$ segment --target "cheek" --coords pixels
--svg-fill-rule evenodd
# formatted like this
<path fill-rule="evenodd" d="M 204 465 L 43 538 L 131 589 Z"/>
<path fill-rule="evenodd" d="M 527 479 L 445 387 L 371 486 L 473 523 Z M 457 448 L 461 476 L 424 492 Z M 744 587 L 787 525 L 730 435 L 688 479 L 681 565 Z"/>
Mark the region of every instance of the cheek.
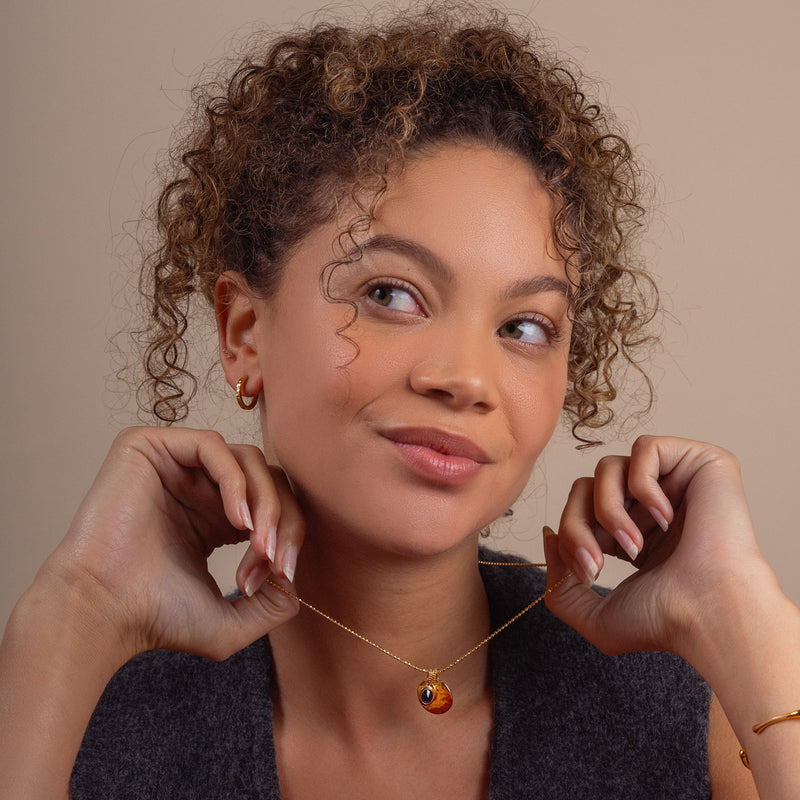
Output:
<path fill-rule="evenodd" d="M 317 437 L 320 426 L 329 425 L 328 416 L 331 408 L 341 402 L 344 387 L 343 370 L 336 368 L 352 356 L 353 348 L 335 332 L 337 326 L 313 314 L 291 314 L 288 308 L 274 320 L 269 331 L 264 332 L 260 349 L 260 366 L 262 371 L 264 395 L 262 425 L 265 449 L 278 456 L 279 463 L 283 464 L 280 453 L 303 445 L 304 439 Z"/>
<path fill-rule="evenodd" d="M 286 303 L 263 336 L 266 356 L 262 360 L 265 388 L 277 403 L 282 399 L 291 402 L 291 392 L 299 392 L 295 399 L 302 400 L 312 388 L 331 384 L 342 371 L 339 367 L 346 365 L 356 352 L 355 347 L 341 334 L 335 332 L 345 327 L 348 319 L 342 308 L 325 303 L 321 298 L 309 308 L 299 301 Z"/>
<path fill-rule="evenodd" d="M 347 405 L 359 410 L 372 401 L 398 389 L 406 388 L 408 381 L 408 375 L 417 356 L 416 351 L 408 337 L 400 337 L 387 341 L 381 337 L 365 335 L 356 326 L 345 333 L 353 339 L 343 350 L 346 354 L 340 361 L 347 365 L 338 371 L 342 380 L 342 390 L 346 395 Z"/>
<path fill-rule="evenodd" d="M 513 410 L 512 429 L 516 431 L 516 439 L 528 453 L 528 458 L 532 467 L 534 462 L 549 441 L 561 416 L 567 385 L 567 369 L 566 358 L 558 360 L 535 376 L 519 376 L 509 391 L 509 406 Z"/>
<path fill-rule="evenodd" d="M 291 462 L 306 457 L 310 449 L 319 454 L 329 443 L 338 441 L 344 427 L 350 422 L 396 378 L 398 358 L 395 352 L 388 358 L 386 349 L 361 336 L 357 326 L 345 327 L 350 318 L 349 308 L 327 304 L 315 315 L 303 315 L 301 324 L 284 314 L 285 324 L 274 327 L 266 357 L 261 360 L 264 377 L 263 432 L 265 448 L 284 469 Z"/>

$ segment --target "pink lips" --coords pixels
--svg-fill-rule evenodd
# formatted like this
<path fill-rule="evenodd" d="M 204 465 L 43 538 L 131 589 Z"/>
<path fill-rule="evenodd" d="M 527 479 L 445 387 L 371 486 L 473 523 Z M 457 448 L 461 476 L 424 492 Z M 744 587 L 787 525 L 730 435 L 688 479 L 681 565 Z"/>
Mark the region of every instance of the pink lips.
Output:
<path fill-rule="evenodd" d="M 492 459 L 484 451 L 468 438 L 435 428 L 397 428 L 382 432 L 382 435 L 394 444 L 397 451 L 407 466 L 421 477 L 429 481 L 445 485 L 460 485 L 468 481 L 480 471 L 484 464 L 491 463 Z"/>

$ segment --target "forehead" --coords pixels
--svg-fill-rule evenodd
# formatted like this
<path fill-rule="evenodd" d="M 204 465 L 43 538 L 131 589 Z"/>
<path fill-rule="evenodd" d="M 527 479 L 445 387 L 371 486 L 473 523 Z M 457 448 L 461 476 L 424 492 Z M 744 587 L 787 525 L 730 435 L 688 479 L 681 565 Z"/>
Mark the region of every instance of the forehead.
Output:
<path fill-rule="evenodd" d="M 415 156 L 396 177 L 390 180 L 386 191 L 377 206 L 368 236 L 399 235 L 419 243 L 453 268 L 469 267 L 501 274 L 510 270 L 516 279 L 523 273 L 547 271 L 564 277 L 564 259 L 557 254 L 552 235 L 555 202 L 540 180 L 533 166 L 522 157 L 481 146 L 453 145 Z"/>
<path fill-rule="evenodd" d="M 333 273 L 328 268 L 343 263 L 361 263 L 361 255 L 397 257 L 434 266 L 440 277 L 470 280 L 473 288 L 497 295 L 516 291 L 512 285 L 543 274 L 563 283 L 566 277 L 565 259 L 558 254 L 552 233 L 556 202 L 543 185 L 534 168 L 526 159 L 508 152 L 477 145 L 446 145 L 415 154 L 405 165 L 388 176 L 386 190 L 377 201 L 367 225 L 362 214 L 354 214 L 353 204 L 344 204 L 334 218 L 311 231 L 299 244 L 282 275 L 281 282 L 303 267 L 313 270 L 324 286 Z M 371 205 L 367 196 L 360 203 L 362 209 Z M 571 272 L 568 283 L 576 284 Z"/>

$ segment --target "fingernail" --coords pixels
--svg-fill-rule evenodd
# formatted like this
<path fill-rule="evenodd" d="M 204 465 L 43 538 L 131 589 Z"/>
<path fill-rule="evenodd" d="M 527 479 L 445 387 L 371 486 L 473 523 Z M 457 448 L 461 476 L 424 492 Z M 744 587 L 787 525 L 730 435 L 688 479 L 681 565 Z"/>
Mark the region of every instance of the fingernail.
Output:
<path fill-rule="evenodd" d="M 546 525 L 544 526 L 543 527 L 543 535 L 546 536 L 552 536 L 556 535 L 555 531 L 550 527 Z"/>
<path fill-rule="evenodd" d="M 248 530 L 253 531 L 254 528 L 250 511 L 248 505 L 246 501 L 242 501 L 240 504 L 240 515 L 245 525 Z"/>
<path fill-rule="evenodd" d="M 665 533 L 668 530 L 669 524 L 667 520 L 658 508 L 654 507 L 650 507 L 648 510 L 651 515 L 656 522 L 662 529 Z"/>
<path fill-rule="evenodd" d="M 269 527 L 267 531 L 266 554 L 270 561 L 274 563 L 276 550 L 277 532 L 276 526 L 273 525 Z"/>
<path fill-rule="evenodd" d="M 620 529 L 615 532 L 614 537 L 619 544 L 627 554 L 633 562 L 638 556 L 639 550 L 631 537 L 623 530 Z"/>
<path fill-rule="evenodd" d="M 253 595 L 263 583 L 266 578 L 269 571 L 268 566 L 262 562 L 256 564 L 251 570 L 244 583 L 244 592 L 247 597 L 252 597 Z"/>
<path fill-rule="evenodd" d="M 286 548 L 283 560 L 283 571 L 287 579 L 293 583 L 297 558 L 297 549 L 291 545 Z"/>
<path fill-rule="evenodd" d="M 597 579 L 599 572 L 597 565 L 587 549 L 580 547 L 575 554 L 575 558 L 578 563 L 580 570 L 583 574 L 582 580 L 587 586 L 591 587 Z"/>

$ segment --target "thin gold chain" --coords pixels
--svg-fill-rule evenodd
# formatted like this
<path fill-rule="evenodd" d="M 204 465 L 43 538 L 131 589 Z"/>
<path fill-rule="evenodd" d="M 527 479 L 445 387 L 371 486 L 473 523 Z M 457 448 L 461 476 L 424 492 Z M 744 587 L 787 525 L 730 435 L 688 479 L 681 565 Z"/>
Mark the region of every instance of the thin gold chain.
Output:
<path fill-rule="evenodd" d="M 562 585 L 573 573 L 569 572 L 506 622 L 462 655 L 443 668 L 437 669 L 422 668 L 407 660 L 400 657 L 341 622 L 269 578 L 265 581 L 295 600 L 305 607 L 367 644 L 395 660 L 419 672 L 438 675 L 450 669 L 474 653 L 543 600 L 553 591 Z M 524 562 L 498 562 L 478 561 L 479 564 L 487 566 L 547 566 L 543 564 Z"/>

